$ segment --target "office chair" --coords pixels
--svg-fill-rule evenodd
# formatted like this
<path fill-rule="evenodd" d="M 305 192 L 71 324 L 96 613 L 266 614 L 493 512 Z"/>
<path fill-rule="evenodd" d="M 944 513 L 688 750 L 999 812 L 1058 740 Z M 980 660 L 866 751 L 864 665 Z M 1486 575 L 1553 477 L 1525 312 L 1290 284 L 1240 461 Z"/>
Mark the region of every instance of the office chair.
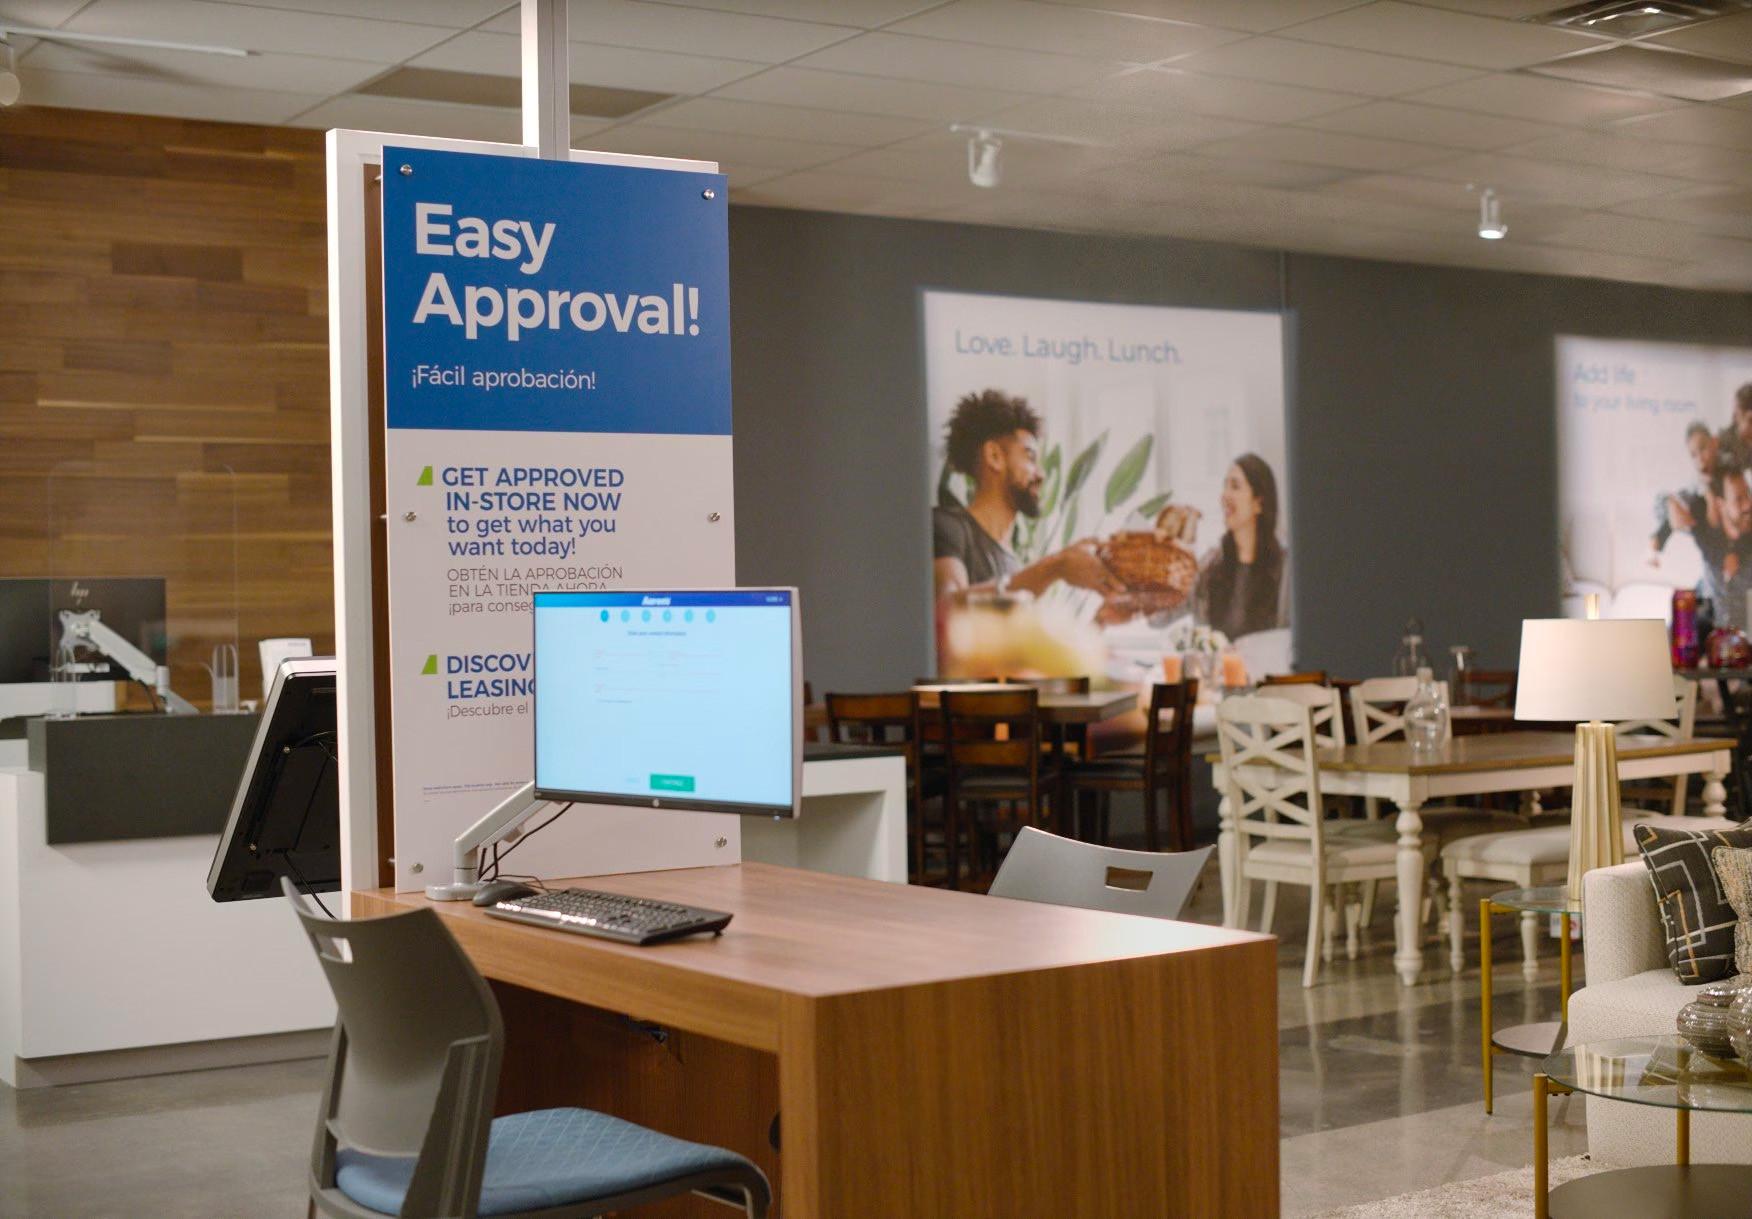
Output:
<path fill-rule="evenodd" d="M 557 1108 L 491 1117 L 505 1037 L 495 996 L 435 913 L 425 910 L 371 920 L 337 921 L 321 916 L 284 878 L 281 885 L 315 950 L 339 1008 L 310 1165 L 310 1212 L 334 1219 L 478 1219 L 585 1219 L 679 1194 L 692 1192 L 764 1219 L 772 1199 L 767 1179 L 754 1162 L 725 1149 L 680 1140 L 609 1115 L 579 1108 Z"/>
<path fill-rule="evenodd" d="M 988 891 L 993 896 L 1111 912 L 1177 920 L 1212 852 L 1211 846 L 1180 853 L 1140 852 L 1098 845 L 1062 837 L 1029 826 L 1019 831 Z"/>

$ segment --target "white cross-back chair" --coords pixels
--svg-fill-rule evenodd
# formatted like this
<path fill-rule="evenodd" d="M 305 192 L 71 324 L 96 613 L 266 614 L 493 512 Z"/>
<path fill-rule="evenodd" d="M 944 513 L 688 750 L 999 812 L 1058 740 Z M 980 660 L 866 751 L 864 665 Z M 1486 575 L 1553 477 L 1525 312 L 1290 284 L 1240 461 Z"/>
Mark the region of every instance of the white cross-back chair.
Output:
<path fill-rule="evenodd" d="M 1270 687 L 1268 696 L 1307 707 L 1310 713 L 1314 747 L 1318 749 L 1341 748 L 1347 743 L 1342 696 L 1337 689 L 1326 685 L 1298 683 Z M 1262 933 L 1269 933 L 1274 923 L 1278 892 L 1276 882 L 1267 880 L 1264 885 L 1259 928 Z M 1365 908 L 1365 914 L 1372 912 L 1372 908 Z"/>
<path fill-rule="evenodd" d="M 1345 911 L 1348 955 L 1356 956 L 1359 904 L 1350 888 L 1361 882 L 1392 880 L 1396 873 L 1396 847 L 1390 827 L 1377 823 L 1328 821 L 1322 808 L 1312 710 L 1307 706 L 1274 696 L 1231 697 L 1217 705 L 1218 733 L 1228 790 L 1236 863 L 1232 926 L 1246 923 L 1251 880 L 1305 886 L 1310 890 L 1309 929 L 1302 985 L 1313 986 L 1322 960 L 1329 957 L 1338 909 Z"/>

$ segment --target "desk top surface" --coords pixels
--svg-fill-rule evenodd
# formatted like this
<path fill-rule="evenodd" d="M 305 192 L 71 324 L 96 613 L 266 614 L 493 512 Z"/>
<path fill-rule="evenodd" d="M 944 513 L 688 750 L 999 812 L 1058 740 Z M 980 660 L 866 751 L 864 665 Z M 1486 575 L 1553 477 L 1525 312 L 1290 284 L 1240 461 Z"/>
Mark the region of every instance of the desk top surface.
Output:
<path fill-rule="evenodd" d="M 1266 941 L 1271 937 L 1201 925 L 1026 902 L 751 863 L 737 865 L 548 881 L 551 887 L 573 886 L 664 899 L 735 914 L 722 937 L 697 937 L 643 948 L 496 919 L 468 902 L 432 902 L 422 894 L 376 890 L 353 894 L 353 914 L 368 917 L 421 907 L 436 910 L 480 962 L 496 953 L 521 952 L 544 956 L 552 968 L 648 968 L 698 976 L 784 995 L 824 996 L 1195 951 Z M 499 977 L 487 962 L 482 972 Z"/>

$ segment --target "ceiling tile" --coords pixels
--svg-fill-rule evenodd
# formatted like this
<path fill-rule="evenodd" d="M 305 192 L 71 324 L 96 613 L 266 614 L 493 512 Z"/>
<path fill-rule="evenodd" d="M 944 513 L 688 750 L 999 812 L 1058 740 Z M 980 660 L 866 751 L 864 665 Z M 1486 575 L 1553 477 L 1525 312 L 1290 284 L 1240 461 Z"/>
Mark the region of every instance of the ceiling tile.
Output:
<path fill-rule="evenodd" d="M 816 22 L 681 7 L 666 3 L 647 3 L 640 0 L 571 0 L 568 18 L 568 36 L 573 41 L 778 64 L 854 35 L 855 28 L 833 21 L 834 5 L 817 5 Z M 517 35 L 521 30 L 521 18 L 516 7 L 482 26 L 486 30 Z"/>
<path fill-rule="evenodd" d="M 1445 62 L 1490 69 L 1515 68 L 1601 45 L 1599 40 L 1587 35 L 1544 26 L 1481 17 L 1388 0 L 1295 26 L 1285 34 L 1295 39 L 1384 53 L 1436 59 Z"/>
<path fill-rule="evenodd" d="M 1222 118 L 1114 105 L 1073 98 L 1041 98 L 1000 113 L 993 118 L 993 126 L 1114 146 L 1165 149 L 1181 148 L 1256 130 L 1252 124 Z"/>
<path fill-rule="evenodd" d="M 1056 93 L 1101 79 L 1123 69 L 1120 63 L 1086 58 L 898 35 L 882 32 L 865 34 L 796 61 L 792 66 L 1015 91 Z"/>
<path fill-rule="evenodd" d="M 1116 75 L 1094 85 L 1073 91 L 1076 96 L 1135 105 L 1167 104 L 1196 113 L 1263 123 L 1290 122 L 1356 106 L 1365 99 L 1358 96 L 1235 78 L 1198 75 L 1169 68 L 1139 68 Z"/>
<path fill-rule="evenodd" d="M 279 124 L 322 100 L 320 95 L 190 84 L 79 72 L 33 70 L 26 63 L 19 68 L 25 104 L 249 123 Z"/>
<path fill-rule="evenodd" d="M 1560 128 L 1532 122 L 1397 101 L 1380 101 L 1304 121 L 1306 126 L 1405 141 L 1478 150 L 1491 150 L 1562 132 Z"/>
<path fill-rule="evenodd" d="M 1202 145 L 1199 150 L 1202 155 L 1227 156 L 1323 165 L 1359 170 L 1379 170 L 1400 169 L 1427 164 L 1452 155 L 1452 150 L 1342 133 L 1286 128 L 1272 128 Z"/>
<path fill-rule="evenodd" d="M 574 42 L 569 49 L 571 83 L 645 89 L 675 94 L 703 93 L 763 70 L 764 66 L 753 62 L 686 55 Z M 514 35 L 472 32 L 456 36 L 440 46 L 409 61 L 411 66 L 511 76 L 521 75 L 519 38 Z"/>
<path fill-rule="evenodd" d="M 1554 245 L 1574 246 L 1633 256 L 1695 261 L 1719 257 L 1733 258 L 1752 253 L 1752 245 L 1727 238 L 1711 236 L 1668 221 L 1593 211 L 1556 231 L 1542 236 L 1541 242 Z"/>
<path fill-rule="evenodd" d="M 1670 47 L 1700 55 L 1752 64 L 1752 12 L 1742 12 L 1647 39 L 1650 44 Z"/>
<path fill-rule="evenodd" d="M 1739 151 L 1693 145 L 1674 145 L 1675 159 L 1661 171 L 1676 177 L 1706 182 L 1752 185 L 1752 158 Z"/>
<path fill-rule="evenodd" d="M 1692 54 L 1631 44 L 1563 58 L 1528 69 L 1541 75 L 1695 101 L 1714 101 L 1752 92 L 1752 64 L 1735 64 Z"/>
<path fill-rule="evenodd" d="M 1382 173 L 1352 175 L 1323 188 L 1326 192 L 1350 195 L 1421 207 L 1446 208 L 1461 212 L 1477 212 L 1479 197 L 1462 183 L 1426 177 L 1402 174 Z"/>
<path fill-rule="evenodd" d="M 1571 130 L 1504 149 L 1516 156 L 1539 160 L 1569 162 L 1606 168 L 1642 172 L 1679 172 L 1676 168 L 1695 157 L 1697 150 L 1690 146 L 1603 132 Z M 1634 127 L 1624 129 L 1633 133 Z"/>
<path fill-rule="evenodd" d="M 1615 212 L 1688 225 L 1700 232 L 1752 240 L 1752 189 L 1741 186 L 1718 187 L 1710 186 L 1670 195 L 1628 202 L 1615 208 Z"/>
<path fill-rule="evenodd" d="M 833 163 L 831 171 L 935 184 L 957 190 L 969 186 L 966 138 L 946 131 L 934 131 L 887 147 L 853 154 Z M 1087 181 L 1092 171 L 1133 158 L 1128 151 L 1092 146 L 1078 146 L 1015 139 L 1005 141 L 1001 153 L 1002 190 L 1009 191 L 1058 188 L 1066 184 Z"/>
<path fill-rule="evenodd" d="M 433 25 L 363 19 L 193 0 L 96 0 L 63 24 L 65 29 L 103 35 L 233 46 L 254 51 L 325 55 L 344 47 L 350 58 L 394 64 L 454 35 L 454 29 Z"/>
<path fill-rule="evenodd" d="M 324 95 L 345 91 L 384 72 L 382 64 L 333 57 L 261 53 L 244 58 L 200 53 L 41 41 L 20 62 L 39 70 L 100 73 L 172 84 L 225 86 Z"/>
<path fill-rule="evenodd" d="M 651 113 L 650 121 L 683 128 L 847 144 L 867 147 L 891 142 L 926 131 L 935 124 L 918 119 L 806 109 L 797 107 L 743 102 L 717 97 L 684 100 Z"/>
<path fill-rule="evenodd" d="M 1165 181 L 1215 181 L 1282 189 L 1303 189 L 1315 187 L 1350 176 L 1352 171 L 1337 167 L 1250 160 L 1230 157 L 1207 157 L 1191 152 L 1166 154 L 1135 160 L 1097 172 L 1118 181 L 1134 180 L 1158 184 Z"/>
<path fill-rule="evenodd" d="M 420 0 L 416 8 L 404 0 L 224 0 L 237 6 L 291 10 L 335 16 L 401 21 L 416 18 L 420 23 L 460 29 L 473 27 L 506 9 L 506 0 Z"/>
<path fill-rule="evenodd" d="M 777 177 L 740 193 L 740 202 L 756 205 L 817 208 L 858 213 L 913 215 L 934 212 L 944 206 L 942 194 L 930 186 L 903 181 L 837 173 L 824 170 L 809 170 Z"/>
<path fill-rule="evenodd" d="M 1478 76 L 1478 70 L 1430 61 L 1295 41 L 1279 37 L 1258 37 L 1218 47 L 1175 62 L 1175 66 L 1193 72 L 1250 79 L 1377 96 L 1392 96 Z"/>
<path fill-rule="evenodd" d="M 1252 32 L 1267 32 L 1363 4 L 1369 0 L 1052 0 L 1069 7 L 1091 8 Z"/>
<path fill-rule="evenodd" d="M 1026 99 L 1027 95 L 947 85 L 780 66 L 719 89 L 716 95 L 737 100 L 944 121 L 975 120 Z"/>
<path fill-rule="evenodd" d="M 814 167 L 860 152 L 859 146 L 823 142 L 780 139 L 741 132 L 709 132 L 642 121 L 624 124 L 592 136 L 589 145 L 593 149 L 689 159 L 706 160 L 791 171 Z"/>
<path fill-rule="evenodd" d="M 1681 143 L 1706 145 L 1723 148 L 1752 149 L 1752 110 L 1737 110 L 1718 106 L 1692 105 L 1683 109 L 1627 121 L 1613 128 L 1618 133 L 1640 139 L 1669 140 Z"/>
<path fill-rule="evenodd" d="M 1414 2 L 1434 7 L 1481 16 L 1512 20 L 1519 20 L 1545 13 L 1565 6 L 1566 0 L 1414 0 Z"/>
<path fill-rule="evenodd" d="M 1691 183 L 1655 175 L 1603 170 L 1591 166 L 1544 162 L 1500 154 L 1475 154 L 1418 168 L 1421 176 L 1494 187 L 1504 199 L 1506 209 L 1512 211 L 1517 197 L 1585 208 L 1606 208 L 1633 199 L 1647 198 L 1691 188 Z"/>
<path fill-rule="evenodd" d="M 1143 62 L 1167 59 L 1235 40 L 1239 35 L 1230 31 L 1103 10 L 1078 8 L 1029 0 L 955 0 L 947 5 L 894 24 L 892 31 L 980 44 Z"/>
<path fill-rule="evenodd" d="M 4 11 L 5 20 L 24 26 L 39 28 L 54 28 L 87 4 L 90 0 L 7 0 Z"/>
<path fill-rule="evenodd" d="M 343 128 L 506 143 L 521 143 L 521 116 L 516 110 L 410 101 L 397 98 L 350 94 L 328 100 L 293 119 L 294 125 L 321 129 Z"/>
<path fill-rule="evenodd" d="M 835 23 L 872 29 L 933 6 L 941 0 L 833 0 L 830 7 L 821 0 L 669 0 L 681 7 L 815 21 L 829 20 Z"/>
<path fill-rule="evenodd" d="M 1589 126 L 1602 126 L 1621 119 L 1672 110 L 1685 104 L 1677 101 L 1637 95 L 1529 75 L 1509 73 L 1484 76 L 1415 93 L 1404 100 L 1530 120 Z"/>

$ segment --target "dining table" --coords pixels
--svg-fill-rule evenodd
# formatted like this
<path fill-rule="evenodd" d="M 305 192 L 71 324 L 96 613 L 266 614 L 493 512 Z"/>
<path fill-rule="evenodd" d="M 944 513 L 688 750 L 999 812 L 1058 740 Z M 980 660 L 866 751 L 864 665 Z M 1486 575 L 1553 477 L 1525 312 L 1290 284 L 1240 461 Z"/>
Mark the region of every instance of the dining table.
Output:
<path fill-rule="evenodd" d="M 1042 692 L 1038 698 L 1039 717 L 1043 725 L 1050 727 L 1064 727 L 1090 724 L 1115 718 L 1138 707 L 1138 696 L 1136 690 L 1112 689 L 1082 693 Z M 920 706 L 929 709 L 938 708 L 944 691 L 1013 691 L 1018 688 L 1016 684 L 943 682 L 918 684 L 909 687 L 920 696 Z M 826 727 L 828 720 L 825 702 L 814 702 L 805 706 L 805 728 L 812 729 Z"/>
<path fill-rule="evenodd" d="M 1539 811 L 1538 792 L 1573 785 L 1575 737 L 1569 732 L 1513 731 L 1454 737 L 1438 748 L 1420 749 L 1401 739 L 1315 751 L 1320 794 L 1370 797 L 1391 803 L 1396 809 L 1397 912 L 1395 919 L 1395 969 L 1404 985 L 1416 985 L 1423 968 L 1421 909 L 1425 876 L 1420 809 L 1430 802 L 1495 793 L 1532 793 L 1530 808 Z M 1736 742 L 1725 738 L 1677 738 L 1653 734 L 1628 734 L 1617 738 L 1620 781 L 1702 774 L 1704 815 L 1721 816 L 1725 811 L 1725 778 L 1731 768 Z M 1226 770 L 1220 754 L 1206 754 L 1219 795 L 1219 849 L 1225 926 L 1239 927 L 1248 919 L 1249 885 L 1238 881 L 1240 838 L 1233 820 Z"/>

